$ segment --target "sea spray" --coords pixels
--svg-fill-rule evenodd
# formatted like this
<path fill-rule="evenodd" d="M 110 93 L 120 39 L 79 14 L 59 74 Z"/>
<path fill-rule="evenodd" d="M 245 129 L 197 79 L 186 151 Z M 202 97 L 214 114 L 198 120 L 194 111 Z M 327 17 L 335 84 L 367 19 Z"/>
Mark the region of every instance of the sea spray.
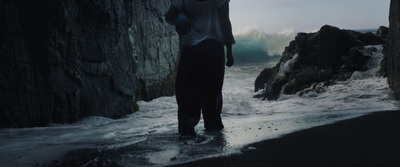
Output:
<path fill-rule="evenodd" d="M 359 79 L 371 78 L 376 77 L 380 77 L 380 73 L 379 73 L 381 65 L 382 64 L 380 64 L 383 57 L 383 46 L 379 45 L 375 45 L 377 46 L 365 46 L 363 51 L 362 52 L 363 55 L 368 55 L 370 58 L 370 60 L 366 63 L 365 68 L 368 70 L 361 72 L 362 71 L 358 71 L 354 72 L 350 79 L 352 80 Z"/>

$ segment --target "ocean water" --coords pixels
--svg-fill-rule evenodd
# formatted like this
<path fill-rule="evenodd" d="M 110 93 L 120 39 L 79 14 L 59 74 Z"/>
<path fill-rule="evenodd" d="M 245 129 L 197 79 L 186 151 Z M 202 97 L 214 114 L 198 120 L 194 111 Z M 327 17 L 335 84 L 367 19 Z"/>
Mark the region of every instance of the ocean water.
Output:
<path fill-rule="evenodd" d="M 290 31 L 279 33 L 270 34 L 264 33 L 261 29 L 257 28 L 250 28 L 240 33 L 235 35 L 236 42 L 233 48 L 233 52 L 235 59 L 235 63 L 241 65 L 245 64 L 274 62 L 279 61 L 281 55 L 284 50 L 285 46 L 286 46 L 294 39 L 296 35 L 294 32 Z"/>
<path fill-rule="evenodd" d="M 202 120 L 196 128 L 199 137 L 193 138 L 180 138 L 177 132 L 177 106 L 174 97 L 162 97 L 149 102 L 139 101 L 140 111 L 122 119 L 114 120 L 102 117 L 91 117 L 75 124 L 61 125 L 53 125 L 49 127 L 18 129 L 0 129 L 0 166 L 66 166 L 107 166 L 111 165 L 132 166 L 162 166 L 186 162 L 209 157 L 230 155 L 257 149 L 246 145 L 259 141 L 278 137 L 282 135 L 309 128 L 359 116 L 373 112 L 399 109 L 400 105 L 394 98 L 385 78 L 377 76 L 379 63 L 382 58 L 382 46 L 369 46 L 372 59 L 368 65 L 369 71 L 354 73 L 351 79 L 328 87 L 321 93 L 311 92 L 303 96 L 295 95 L 281 95 L 277 101 L 266 101 L 254 98 L 254 82 L 259 73 L 266 67 L 272 67 L 277 62 L 266 62 L 241 65 L 226 69 L 225 81 L 223 90 L 224 102 L 222 117 L 226 128 L 220 132 L 205 132 Z"/>

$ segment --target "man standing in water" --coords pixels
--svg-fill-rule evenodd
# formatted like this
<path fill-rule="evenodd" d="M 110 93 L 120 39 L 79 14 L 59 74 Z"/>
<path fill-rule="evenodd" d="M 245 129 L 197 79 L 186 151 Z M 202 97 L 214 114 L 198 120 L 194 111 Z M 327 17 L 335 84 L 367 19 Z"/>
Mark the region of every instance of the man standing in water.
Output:
<path fill-rule="evenodd" d="M 224 44 L 227 48 L 226 54 L 227 58 L 226 66 L 231 67 L 234 62 L 232 51 L 232 46 L 235 42 L 233 37 L 231 23 L 229 17 L 229 0 L 172 0 L 172 4 L 166 16 L 166 21 L 171 24 L 175 24 L 175 20 L 179 13 L 184 13 L 190 21 L 190 31 L 185 34 L 180 34 L 181 50 L 177 73 L 175 90 L 178 107 L 178 126 L 179 134 L 183 136 L 196 136 L 194 127 L 199 123 L 201 112 L 203 115 L 205 129 L 210 131 L 221 130 L 224 128 L 221 118 L 222 102 L 222 89 L 224 77 L 225 65 L 225 59 Z M 177 30 L 181 26 L 177 21 Z"/>

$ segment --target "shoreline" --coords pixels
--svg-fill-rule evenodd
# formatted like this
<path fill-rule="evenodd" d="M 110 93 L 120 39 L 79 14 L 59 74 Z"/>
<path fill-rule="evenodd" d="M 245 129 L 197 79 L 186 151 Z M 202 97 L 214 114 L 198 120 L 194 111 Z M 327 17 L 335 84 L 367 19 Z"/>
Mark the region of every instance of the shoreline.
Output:
<path fill-rule="evenodd" d="M 285 135 L 279 138 L 271 139 L 248 145 L 244 148 L 240 154 L 205 159 L 174 165 L 173 166 L 238 166 L 396 166 L 400 165 L 400 111 L 384 111 L 380 112 L 376 112 L 355 118 L 341 121 L 331 124 L 316 127 L 300 131 Z"/>

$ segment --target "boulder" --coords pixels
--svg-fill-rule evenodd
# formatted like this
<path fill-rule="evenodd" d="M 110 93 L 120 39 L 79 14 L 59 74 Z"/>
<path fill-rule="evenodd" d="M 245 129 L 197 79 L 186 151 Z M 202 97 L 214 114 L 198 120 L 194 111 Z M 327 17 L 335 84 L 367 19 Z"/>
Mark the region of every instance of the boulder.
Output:
<path fill-rule="evenodd" d="M 325 25 L 317 33 L 299 33 L 293 41 L 286 47 L 281 59 L 274 69 L 265 69 L 257 79 L 255 90 L 264 89 L 263 93 L 256 96 L 271 100 L 279 98 L 281 92 L 285 94 L 294 94 L 307 88 L 309 88 L 317 83 L 323 83 L 327 86 L 337 80 L 344 80 L 349 79 L 354 71 L 361 71 L 366 70 L 365 66 L 366 62 L 370 59 L 369 54 L 370 50 L 362 46 L 371 45 L 382 45 L 386 44 L 383 37 L 370 33 L 361 33 L 350 30 L 342 30 L 336 27 Z"/>
<path fill-rule="evenodd" d="M 379 36 L 386 38 L 388 37 L 389 28 L 384 26 L 380 26 L 377 31 L 376 34 Z"/>

